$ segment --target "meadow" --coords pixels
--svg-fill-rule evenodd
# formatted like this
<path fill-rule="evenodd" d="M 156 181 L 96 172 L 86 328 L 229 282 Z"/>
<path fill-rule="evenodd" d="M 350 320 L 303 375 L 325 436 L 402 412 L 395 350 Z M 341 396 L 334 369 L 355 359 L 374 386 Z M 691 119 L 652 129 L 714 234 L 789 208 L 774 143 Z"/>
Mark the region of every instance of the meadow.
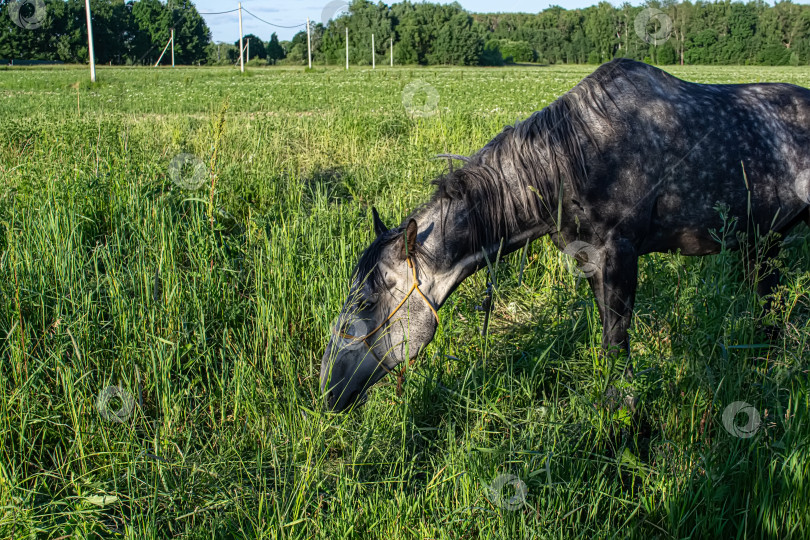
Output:
<path fill-rule="evenodd" d="M 508 125 L 551 103 L 593 69 L 583 65 L 494 69 L 251 69 L 100 69 L 96 85 L 79 68 L 0 69 L 0 538 L 410 538 L 807 538 L 810 534 L 810 425 L 808 387 L 810 360 L 810 231 L 802 224 L 786 240 L 780 294 L 786 309 L 768 316 L 783 332 L 768 346 L 761 332 L 760 304 L 738 252 L 695 259 L 674 254 L 643 256 L 632 340 L 639 408 L 635 413 L 613 406 L 606 394 L 622 369 L 599 360 L 600 322 L 590 289 L 546 239 L 498 263 L 491 276 L 497 283 L 489 332 L 481 334 L 487 273 L 480 272 L 464 282 L 445 305 L 436 339 L 406 377 L 401 397 L 391 379 L 374 389 L 364 407 L 343 416 L 324 413 L 318 378 L 321 356 L 346 293 L 354 261 L 373 237 L 370 207 L 376 206 L 387 223 L 397 223 L 432 193 L 430 181 L 447 170 L 439 153 L 471 154 Z M 711 67 L 672 67 L 671 73 L 696 82 L 785 81 L 810 87 L 810 68 Z"/>

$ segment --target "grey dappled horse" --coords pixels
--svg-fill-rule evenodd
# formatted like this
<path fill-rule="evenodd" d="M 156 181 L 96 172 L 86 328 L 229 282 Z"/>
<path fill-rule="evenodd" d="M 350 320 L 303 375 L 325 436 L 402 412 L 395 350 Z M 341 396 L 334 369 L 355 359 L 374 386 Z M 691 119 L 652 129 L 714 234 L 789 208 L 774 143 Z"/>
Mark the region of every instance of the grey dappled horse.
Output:
<path fill-rule="evenodd" d="M 771 231 L 783 235 L 802 220 L 810 220 L 810 90 L 789 84 L 707 85 L 684 82 L 652 66 L 620 58 L 602 66 L 545 109 L 504 130 L 459 168 L 434 182 L 438 186 L 431 200 L 405 219 L 402 226 L 389 230 L 373 211 L 376 238 L 360 258 L 351 283 L 350 294 L 324 354 L 320 377 L 330 410 L 345 410 L 365 394 L 366 390 L 401 363 L 411 360 L 432 340 L 439 320 L 437 311 L 463 280 L 486 265 L 484 253 L 492 259 L 503 242 L 502 253 L 510 253 L 547 234 L 558 248 L 578 259 L 596 298 L 603 327 L 602 348 L 628 352 L 628 334 L 637 286 L 638 256 L 649 253 L 680 250 L 684 255 L 708 255 L 721 250 L 714 230 L 720 230 L 724 220 L 737 219 L 737 230 L 761 237 Z M 778 283 L 778 272 L 765 263 L 762 267 L 757 291 L 764 296 Z M 737 236 L 725 239 L 729 248 L 739 248 Z M 778 254 L 778 242 L 766 252 L 766 260 Z"/>

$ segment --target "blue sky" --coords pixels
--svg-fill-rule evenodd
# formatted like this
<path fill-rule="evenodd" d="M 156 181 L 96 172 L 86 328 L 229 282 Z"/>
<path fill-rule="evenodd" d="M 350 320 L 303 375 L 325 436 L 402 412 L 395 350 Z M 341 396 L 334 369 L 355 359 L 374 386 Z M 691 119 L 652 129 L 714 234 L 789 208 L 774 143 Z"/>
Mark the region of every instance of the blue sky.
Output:
<path fill-rule="evenodd" d="M 305 23 L 307 17 L 316 22 L 320 22 L 326 11 L 326 17 L 340 7 L 340 0 L 312 0 L 294 1 L 242 0 L 242 6 L 268 22 L 284 26 L 290 26 Z M 469 11 L 482 13 L 501 12 L 522 12 L 535 13 L 551 5 L 559 5 L 567 9 L 579 8 L 595 4 L 599 0 L 561 0 L 544 2 L 535 0 L 459 0 L 460 4 Z M 203 15 L 212 32 L 214 41 L 235 42 L 238 38 L 238 13 L 232 13 L 221 15 Z M 275 30 L 281 40 L 290 39 L 299 29 L 285 29 L 272 27 L 255 19 L 249 15 L 243 13 L 243 28 L 245 34 L 253 33 L 266 41 Z M 199 12 L 218 12 L 237 8 L 237 0 L 197 0 L 195 4 Z M 394 0 L 385 2 L 390 5 Z M 438 3 L 449 3 L 444 0 Z"/>

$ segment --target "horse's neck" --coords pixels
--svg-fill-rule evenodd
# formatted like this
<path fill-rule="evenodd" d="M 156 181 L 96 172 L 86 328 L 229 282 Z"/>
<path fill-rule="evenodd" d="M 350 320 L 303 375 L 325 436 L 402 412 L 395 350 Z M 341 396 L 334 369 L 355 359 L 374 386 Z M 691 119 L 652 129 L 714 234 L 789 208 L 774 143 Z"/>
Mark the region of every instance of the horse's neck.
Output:
<path fill-rule="evenodd" d="M 434 281 L 432 300 L 440 306 L 462 281 L 477 271 L 487 266 L 487 259 L 493 264 L 500 251 L 501 257 L 520 249 L 530 242 L 551 232 L 548 224 L 535 222 L 523 224 L 514 232 L 498 241 L 474 250 L 465 228 L 458 223 L 458 213 L 465 211 L 460 202 L 438 199 L 424 207 L 414 216 L 419 224 L 424 249 L 429 253 Z"/>

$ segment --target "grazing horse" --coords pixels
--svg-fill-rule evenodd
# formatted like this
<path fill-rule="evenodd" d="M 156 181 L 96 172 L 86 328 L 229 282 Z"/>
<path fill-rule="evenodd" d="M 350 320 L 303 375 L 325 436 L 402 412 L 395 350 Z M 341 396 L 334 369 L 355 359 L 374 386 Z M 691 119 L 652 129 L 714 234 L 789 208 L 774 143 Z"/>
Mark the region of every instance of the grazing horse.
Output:
<path fill-rule="evenodd" d="M 628 335 L 637 287 L 638 257 L 647 253 L 679 251 L 686 255 L 707 255 L 721 251 L 716 231 L 732 219 L 743 234 L 725 240 L 727 248 L 743 248 L 754 261 L 753 239 L 775 231 L 780 237 L 802 220 L 810 221 L 810 90 L 789 84 L 704 85 L 683 81 L 652 66 L 621 58 L 603 65 L 549 106 L 501 132 L 458 169 L 433 182 L 438 187 L 430 200 L 405 219 L 400 227 L 388 229 L 373 210 L 376 238 L 361 256 L 350 284 L 350 291 L 324 355 L 321 368 L 321 385 L 329 410 L 345 410 L 365 395 L 366 390 L 401 363 L 411 360 L 432 340 L 439 321 L 438 311 L 457 286 L 501 250 L 506 255 L 547 234 L 558 248 L 578 259 L 596 299 L 602 324 L 602 349 L 609 351 L 629 352 Z M 758 294 L 768 295 L 780 277 L 767 261 L 778 254 L 776 241 L 767 251 L 758 284 Z"/>

